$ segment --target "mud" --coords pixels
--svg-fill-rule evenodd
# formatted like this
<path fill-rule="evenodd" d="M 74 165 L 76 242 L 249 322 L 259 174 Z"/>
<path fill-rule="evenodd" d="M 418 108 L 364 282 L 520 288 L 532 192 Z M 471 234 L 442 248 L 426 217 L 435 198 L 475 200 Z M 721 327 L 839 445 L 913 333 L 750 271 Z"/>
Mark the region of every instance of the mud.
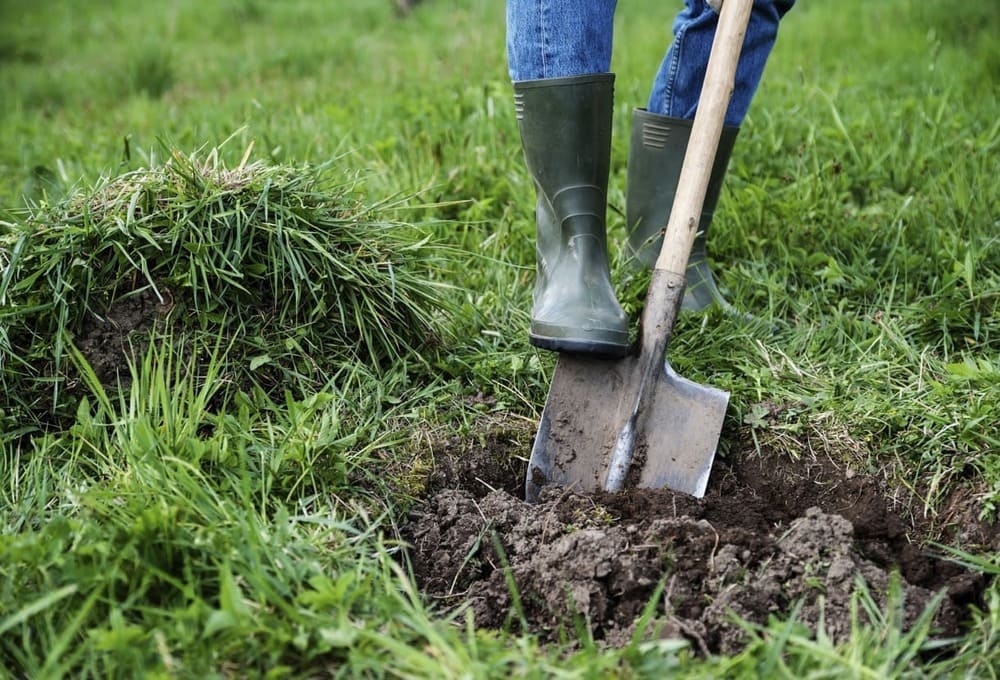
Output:
<path fill-rule="evenodd" d="M 442 608 L 471 607 L 479 627 L 525 629 L 548 641 L 575 639 L 583 628 L 603 645 L 626 645 L 641 624 L 640 636 L 684 637 L 701 653 L 734 653 L 746 644 L 746 633 L 733 617 L 764 625 L 770 616 L 786 617 L 798 607 L 798 621 L 839 641 L 851 633 L 853 604 L 861 583 L 883 610 L 892 588 L 901 591 L 903 625 L 911 625 L 927 607 L 936 606 L 933 623 L 936 636 L 948 637 L 960 631 L 969 604 L 977 602 L 986 585 L 984 577 L 940 558 L 923 545 L 927 530 L 886 497 L 874 479 L 846 472 L 824 458 L 763 457 L 743 450 L 715 467 L 709 492 L 703 500 L 663 490 L 587 496 L 548 486 L 536 506 L 521 501 L 524 464 L 508 465 L 509 481 L 495 477 L 492 492 L 477 483 L 467 487 L 461 475 L 449 479 L 448 464 L 439 468 L 429 496 L 413 510 L 404 533 L 411 565 L 423 594 Z M 995 530 L 984 532 L 982 548 L 1000 548 Z M 481 451 L 494 471 L 501 452 L 487 447 Z M 502 440 L 513 446 L 521 438 L 510 436 Z M 466 460 L 460 465 L 476 467 L 479 463 Z M 651 616 L 642 617 L 652 601 Z"/>

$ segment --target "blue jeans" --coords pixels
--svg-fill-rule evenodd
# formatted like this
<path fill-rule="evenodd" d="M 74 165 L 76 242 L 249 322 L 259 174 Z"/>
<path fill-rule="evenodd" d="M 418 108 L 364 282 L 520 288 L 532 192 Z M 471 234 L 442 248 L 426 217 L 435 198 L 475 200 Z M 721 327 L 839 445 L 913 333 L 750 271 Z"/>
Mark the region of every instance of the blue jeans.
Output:
<path fill-rule="evenodd" d="M 611 65 L 613 21 L 617 0 L 507 0 L 507 46 L 510 75 L 513 81 L 532 80 L 608 72 Z M 673 39 L 654 79 L 647 108 L 650 112 L 693 120 L 719 15 L 702 0 L 685 0 L 686 7 L 676 17 L 673 24 Z M 755 0 L 737 70 L 734 92 L 726 116 L 726 125 L 737 126 L 743 121 L 760 81 L 767 59 L 775 42 L 780 18 L 794 5 L 794 0 Z"/>

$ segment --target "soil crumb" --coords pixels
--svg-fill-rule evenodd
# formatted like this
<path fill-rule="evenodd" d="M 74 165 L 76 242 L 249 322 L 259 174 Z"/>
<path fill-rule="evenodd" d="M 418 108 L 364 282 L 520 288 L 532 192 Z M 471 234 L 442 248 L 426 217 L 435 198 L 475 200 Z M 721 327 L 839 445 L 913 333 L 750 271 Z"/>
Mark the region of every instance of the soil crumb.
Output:
<path fill-rule="evenodd" d="M 483 492 L 483 484 L 466 485 L 470 461 L 458 469 L 445 460 L 427 499 L 413 510 L 403 534 L 417 582 L 424 595 L 444 608 L 471 606 L 478 627 L 526 629 L 551 642 L 575 638 L 583 626 L 601 645 L 627 645 L 658 589 L 662 588 L 642 637 L 685 637 L 698 652 L 732 654 L 746 646 L 747 634 L 734 618 L 764 625 L 771 616 L 788 617 L 798 606 L 797 621 L 842 642 L 850 633 L 859 587 L 885 612 L 891 591 L 900 592 L 903 626 L 913 624 L 928 607 L 936 607 L 933 619 L 934 636 L 948 637 L 959 633 L 969 603 L 977 603 L 987 579 L 921 547 L 921 528 L 903 518 L 869 478 L 844 475 L 828 461 L 762 460 L 717 465 L 709 492 L 703 500 L 665 490 L 632 490 L 617 494 L 582 495 L 557 487 L 544 487 L 539 504 L 523 502 L 516 486 L 523 481 L 523 465 L 506 484 L 494 477 L 496 491 Z M 483 454 L 497 461 L 501 442 L 491 439 Z M 505 439 L 512 447 L 518 437 Z"/>

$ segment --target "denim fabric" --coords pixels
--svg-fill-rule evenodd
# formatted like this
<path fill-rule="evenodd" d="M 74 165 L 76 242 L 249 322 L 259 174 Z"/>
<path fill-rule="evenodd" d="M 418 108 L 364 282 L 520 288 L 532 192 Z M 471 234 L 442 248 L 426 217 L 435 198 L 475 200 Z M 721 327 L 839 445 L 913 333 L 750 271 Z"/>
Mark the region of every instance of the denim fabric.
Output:
<path fill-rule="evenodd" d="M 614 13 L 617 0 L 507 0 L 507 45 L 509 69 L 512 80 L 518 81 L 602 73 L 610 70 Z M 685 6 L 673 22 L 673 38 L 653 82 L 647 108 L 652 112 L 692 120 L 696 108 L 718 17 L 704 0 L 685 0 Z M 745 116 L 758 86 L 768 57 L 775 41 L 780 19 L 794 5 L 794 0 L 754 0 L 742 54 L 737 70 L 735 87 L 726 118 L 726 125 L 739 125 Z"/>
<path fill-rule="evenodd" d="M 686 7 L 675 19 L 673 26 L 674 38 L 655 78 L 647 107 L 651 112 L 693 120 L 719 16 L 702 0 L 686 0 Z M 768 57 L 776 39 L 780 18 L 794 5 L 794 0 L 754 0 L 741 55 L 737 68 L 734 90 L 725 119 L 727 125 L 738 126 L 743 121 L 760 81 Z"/>
<path fill-rule="evenodd" d="M 612 52 L 613 21 L 617 0 L 508 0 L 506 8 L 508 61 L 512 80 L 521 81 L 609 72 Z"/>

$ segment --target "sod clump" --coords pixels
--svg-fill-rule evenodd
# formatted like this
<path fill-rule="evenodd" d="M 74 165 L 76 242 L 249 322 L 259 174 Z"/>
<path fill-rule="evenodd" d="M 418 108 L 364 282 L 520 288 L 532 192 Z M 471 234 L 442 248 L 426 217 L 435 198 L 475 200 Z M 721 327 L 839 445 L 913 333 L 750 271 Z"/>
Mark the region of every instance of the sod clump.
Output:
<path fill-rule="evenodd" d="M 190 355 L 206 347 L 227 346 L 222 375 L 242 386 L 314 388 L 326 384 L 344 363 L 362 362 L 373 367 L 444 337 L 449 306 L 446 285 L 434 277 L 444 265 L 444 247 L 434 243 L 428 228 L 389 218 L 396 205 L 366 203 L 354 177 L 338 176 L 333 165 L 274 165 L 248 160 L 250 149 L 238 165 L 228 167 L 216 152 L 186 155 L 175 150 L 163 164 L 104 179 L 58 203 L 32 205 L 14 221 L 0 223 L 0 380 L 5 418 L 40 423 L 70 412 L 79 369 L 72 357 L 85 358 L 105 386 L 115 387 L 151 333 L 168 333 L 177 342 L 187 343 Z"/>

